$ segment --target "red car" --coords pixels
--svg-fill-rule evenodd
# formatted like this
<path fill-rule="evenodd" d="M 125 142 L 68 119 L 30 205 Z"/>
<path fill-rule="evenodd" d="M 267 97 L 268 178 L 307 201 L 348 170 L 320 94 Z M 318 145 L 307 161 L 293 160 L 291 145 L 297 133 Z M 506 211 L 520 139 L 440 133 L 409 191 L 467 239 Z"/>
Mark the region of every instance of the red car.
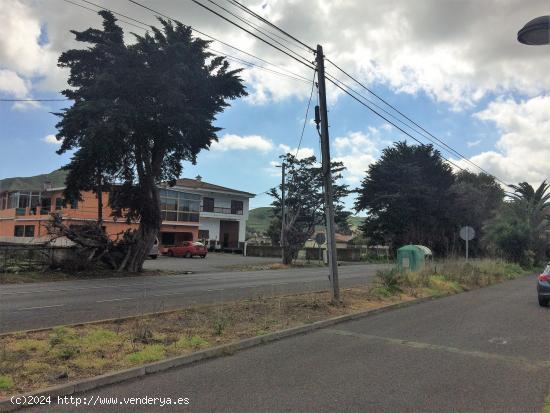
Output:
<path fill-rule="evenodd" d="M 167 254 L 172 257 L 183 257 L 190 258 L 194 256 L 200 256 L 201 258 L 205 258 L 207 254 L 207 249 L 205 245 L 199 242 L 184 241 L 181 245 L 167 248 Z"/>

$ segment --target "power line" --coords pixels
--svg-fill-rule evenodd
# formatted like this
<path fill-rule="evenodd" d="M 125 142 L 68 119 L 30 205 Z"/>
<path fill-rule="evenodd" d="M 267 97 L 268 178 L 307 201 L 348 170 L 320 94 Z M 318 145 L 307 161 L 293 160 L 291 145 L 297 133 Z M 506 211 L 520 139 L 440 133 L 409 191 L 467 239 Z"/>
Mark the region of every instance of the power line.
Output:
<path fill-rule="evenodd" d="M 309 83 L 310 80 L 300 75 L 287 70 L 253 55 L 251 56 L 259 60 L 264 61 L 268 64 L 286 71 L 287 73 L 280 72 L 243 59 L 214 49 L 208 46 L 208 50 L 209 50 L 220 56 L 222 56 L 248 66 L 252 66 L 269 72 L 304 82 Z M 126 22 L 126 23 L 143 30 L 149 30 L 151 26 L 146 23 L 126 15 L 122 14 L 111 9 L 106 8 L 100 5 L 87 0 L 81 0 L 96 7 L 110 12 L 116 15 L 122 16 L 139 23 L 146 27 L 141 27 L 132 23 Z M 70 0 L 64 0 L 64 1 L 83 8 L 95 13 L 98 11 L 74 2 Z M 250 54 L 239 49 L 213 38 L 205 33 L 200 32 L 199 33 L 211 38 L 214 40 L 233 48 L 243 53 Z M 199 32 L 193 28 L 190 29 Z"/>
<path fill-rule="evenodd" d="M 424 135 L 420 132 L 414 128 L 404 122 L 374 102 L 355 90 L 351 87 L 345 83 L 341 81 L 332 75 L 327 74 L 327 78 L 333 83 L 337 83 L 349 90 L 356 95 L 368 102 L 387 115 L 404 126 L 408 128 L 417 133 L 446 152 L 450 153 L 450 151 L 440 144 L 433 140 L 429 137 Z M 417 140 L 417 142 L 423 144 L 423 143 Z"/>
<path fill-rule="evenodd" d="M 195 28 L 191 26 L 187 25 L 193 31 L 212 40 L 246 55 L 267 64 L 278 68 L 298 77 L 302 77 L 276 64 L 270 62 L 264 59 L 230 44 L 223 41 L 217 38 Z M 185 25 L 185 24 L 178 20 L 149 7 L 135 0 L 127 0 L 136 5 L 149 11 L 154 14 L 165 18 Z M 303 78 L 306 79 L 309 83 L 309 79 Z"/>
<path fill-rule="evenodd" d="M 352 80 L 370 93 L 392 109 L 426 133 L 434 139 L 439 142 L 455 154 L 483 172 L 490 176 L 492 176 L 498 181 L 505 185 L 507 185 L 496 176 L 490 173 L 483 168 L 472 161 L 462 154 L 440 139 L 435 136 L 394 106 L 392 105 L 377 94 L 343 69 L 331 60 L 327 58 L 326 60 Z"/>
<path fill-rule="evenodd" d="M 314 67 L 308 62 L 306 58 L 300 56 L 300 58 L 296 57 L 280 48 L 274 45 L 265 39 L 259 36 L 235 22 L 212 9 L 196 0 L 190 0 L 194 3 L 207 10 L 237 27 L 251 35 L 261 41 L 267 44 L 296 61 L 309 68 L 314 70 Z M 128 0 L 134 2 L 134 0 Z"/>
<path fill-rule="evenodd" d="M 236 14 L 212 0 L 206 0 L 215 5 L 219 8 L 237 19 L 260 33 L 287 50 L 297 56 L 301 58 L 304 58 L 287 46 L 279 41 L 275 39 L 269 34 L 264 31 L 257 25 L 251 22 L 243 17 Z M 287 40 L 282 40 L 285 41 Z"/>
<path fill-rule="evenodd" d="M 315 49 L 293 36 L 281 28 L 275 25 L 268 20 L 253 11 L 236 0 L 227 0 L 234 4 L 249 14 L 253 16 L 268 25 L 277 30 L 298 43 L 305 47 L 312 52 L 315 53 Z"/>
<path fill-rule="evenodd" d="M 307 123 L 309 112 L 310 107 L 312 99 L 314 88 L 315 90 L 315 83 L 316 71 L 314 71 L 314 75 L 313 75 L 311 91 L 307 105 L 304 121 L 299 141 L 296 151 L 295 157 L 297 158 L 302 142 L 305 130 Z"/>
<path fill-rule="evenodd" d="M 421 145 L 426 145 L 415 137 L 397 125 L 365 103 L 358 98 L 347 90 L 342 87 L 336 82 L 330 78 L 326 79 L 333 84 L 338 88 L 375 114 L 387 122 L 392 125 L 403 133 L 411 138 Z M 450 160 L 442 156 L 442 158 L 454 166 L 462 171 L 467 171 Z"/>

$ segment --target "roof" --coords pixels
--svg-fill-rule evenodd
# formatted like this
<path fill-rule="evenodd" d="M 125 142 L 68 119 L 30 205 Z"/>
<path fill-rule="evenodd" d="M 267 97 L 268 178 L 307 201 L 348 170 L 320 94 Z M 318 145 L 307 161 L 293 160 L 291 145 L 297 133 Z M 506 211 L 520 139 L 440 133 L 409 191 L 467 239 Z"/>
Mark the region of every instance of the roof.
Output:
<path fill-rule="evenodd" d="M 409 244 L 411 245 L 406 245 L 397 249 L 400 250 L 404 251 L 407 250 L 414 250 L 418 251 L 418 250 L 422 251 L 425 255 L 432 255 L 432 251 L 427 247 L 422 245 L 415 245 Z"/>
<path fill-rule="evenodd" d="M 228 192 L 238 194 L 247 197 L 255 197 L 255 194 L 244 191 L 237 190 L 222 186 L 213 184 L 200 180 L 193 179 L 187 178 L 183 178 L 176 180 L 175 186 L 178 186 L 190 189 L 211 191 L 220 192 Z"/>

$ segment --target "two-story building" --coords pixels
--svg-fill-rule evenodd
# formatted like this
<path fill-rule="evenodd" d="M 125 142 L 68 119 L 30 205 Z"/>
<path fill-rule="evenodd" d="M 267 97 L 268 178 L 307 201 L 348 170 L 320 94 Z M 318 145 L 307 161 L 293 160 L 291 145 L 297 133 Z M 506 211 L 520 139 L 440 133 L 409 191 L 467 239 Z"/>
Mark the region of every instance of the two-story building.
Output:
<path fill-rule="evenodd" d="M 254 194 L 208 183 L 199 179 L 179 179 L 174 186 L 160 186 L 162 223 L 159 238 L 161 247 L 175 245 L 188 240 L 203 240 L 213 249 L 240 249 L 245 239 L 246 221 L 248 217 L 249 200 Z M 96 195 L 90 192 L 83 192 L 81 201 L 71 204 L 64 201 L 63 194 L 63 187 L 51 188 L 45 183 L 41 189 L 12 189 L 0 191 L 0 242 L 44 242 L 50 239 L 47 228 L 51 213 L 58 212 L 67 225 L 77 225 L 96 220 L 98 215 Z M 137 223 L 128 224 L 123 220 L 112 218 L 109 206 L 109 193 L 105 192 L 103 196 L 103 228 L 109 236 L 114 237 L 129 228 L 137 228 Z"/>

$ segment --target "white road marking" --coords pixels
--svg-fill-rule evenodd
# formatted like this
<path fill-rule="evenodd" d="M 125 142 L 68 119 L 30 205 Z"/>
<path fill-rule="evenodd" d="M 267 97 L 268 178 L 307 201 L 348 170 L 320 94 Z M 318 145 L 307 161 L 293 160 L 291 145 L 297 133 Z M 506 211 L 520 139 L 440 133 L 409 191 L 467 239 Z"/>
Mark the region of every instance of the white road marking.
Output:
<path fill-rule="evenodd" d="M 42 306 L 30 307 L 18 309 L 18 311 L 32 310 L 48 308 L 58 307 L 62 307 L 64 305 L 62 304 L 58 304 L 60 305 L 56 305 Z"/>
<path fill-rule="evenodd" d="M 125 298 L 119 298 L 115 299 L 101 300 L 95 302 L 97 303 L 110 302 L 117 301 L 134 300 L 132 299 L 140 298 L 138 297 L 129 297 Z"/>

